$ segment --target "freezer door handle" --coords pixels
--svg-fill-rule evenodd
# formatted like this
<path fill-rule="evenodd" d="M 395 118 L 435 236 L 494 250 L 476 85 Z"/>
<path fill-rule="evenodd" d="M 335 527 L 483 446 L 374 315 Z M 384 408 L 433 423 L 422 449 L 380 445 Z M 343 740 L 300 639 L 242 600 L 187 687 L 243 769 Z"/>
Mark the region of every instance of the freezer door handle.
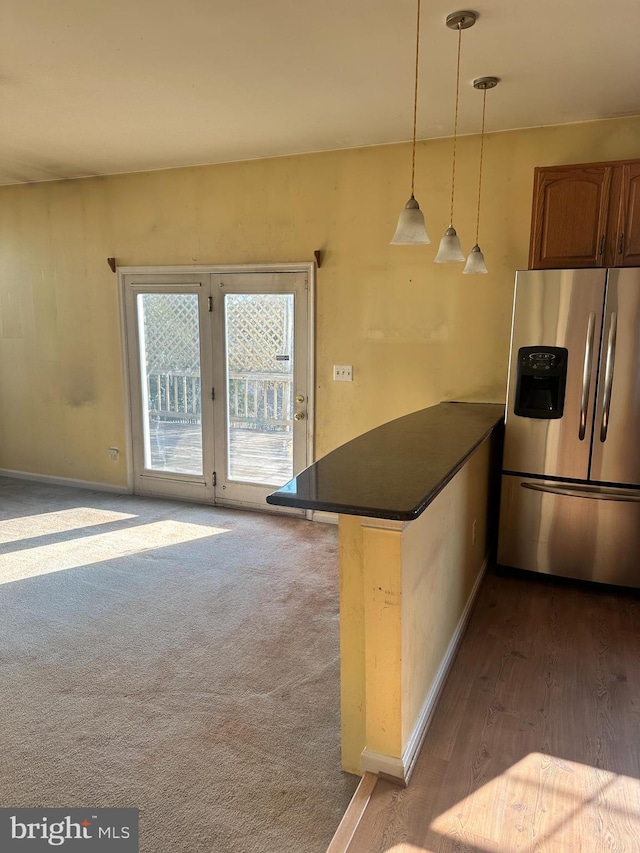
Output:
<path fill-rule="evenodd" d="M 557 484 L 530 482 L 522 482 L 521 487 L 525 489 L 562 496 L 584 498 L 596 500 L 619 501 L 633 503 L 640 503 L 640 492 L 631 490 L 607 488 L 603 488 L 596 486 L 573 486 Z"/>
<path fill-rule="evenodd" d="M 596 318 L 596 313 L 592 311 L 589 315 L 585 346 L 580 413 L 579 428 L 579 440 L 582 441 L 585 439 L 589 401 L 589 393 L 591 385 L 592 365 L 594 339 Z"/>
<path fill-rule="evenodd" d="M 610 416 L 611 399 L 615 358 L 617 331 L 617 314 L 613 311 L 610 316 L 610 321 L 605 368 L 605 373 L 602 415 L 600 434 L 600 442 L 606 442 Z"/>

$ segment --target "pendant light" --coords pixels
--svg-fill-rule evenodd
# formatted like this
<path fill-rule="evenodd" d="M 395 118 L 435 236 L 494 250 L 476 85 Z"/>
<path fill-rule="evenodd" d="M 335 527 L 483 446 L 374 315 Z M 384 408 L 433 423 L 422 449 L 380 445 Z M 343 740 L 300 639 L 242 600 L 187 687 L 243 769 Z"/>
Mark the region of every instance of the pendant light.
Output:
<path fill-rule="evenodd" d="M 445 22 L 448 28 L 458 30 L 458 38 L 455 111 L 452 165 L 451 197 L 450 214 L 450 224 L 440 242 L 439 249 L 434 261 L 440 263 L 464 261 L 465 259 L 453 222 L 455 181 L 456 151 L 458 120 L 461 43 L 462 30 L 472 27 L 476 23 L 477 13 L 469 11 L 463 11 L 449 14 Z"/>
<path fill-rule="evenodd" d="M 417 0 L 416 46 L 415 57 L 415 74 L 414 97 L 412 153 L 411 196 L 399 217 L 396 231 L 390 245 L 428 244 L 431 242 L 426 230 L 424 218 L 414 194 L 415 172 L 415 160 L 417 117 L 419 60 L 420 22 L 421 0 Z"/>
<path fill-rule="evenodd" d="M 499 83 L 499 78 L 495 77 L 482 77 L 473 81 L 473 87 L 483 92 L 483 100 L 480 147 L 478 193 L 475 244 L 468 257 L 463 273 L 466 274 L 487 274 L 487 270 L 483 254 L 478 244 L 480 213 L 482 179 L 486 105 L 486 91 L 495 87 Z"/>

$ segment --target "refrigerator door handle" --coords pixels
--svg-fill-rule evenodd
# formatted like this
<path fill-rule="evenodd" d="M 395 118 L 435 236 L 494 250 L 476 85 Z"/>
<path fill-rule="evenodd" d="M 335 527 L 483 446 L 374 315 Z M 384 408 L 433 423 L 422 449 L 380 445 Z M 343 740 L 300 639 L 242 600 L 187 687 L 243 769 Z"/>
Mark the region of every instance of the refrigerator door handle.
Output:
<path fill-rule="evenodd" d="M 610 316 L 610 322 L 605 369 L 605 378 L 602 415 L 600 434 L 600 442 L 606 442 L 610 416 L 611 399 L 615 358 L 617 331 L 617 314 L 613 311 Z"/>
<path fill-rule="evenodd" d="M 530 482 L 521 482 L 521 488 L 556 495 L 591 499 L 596 500 L 619 501 L 633 503 L 640 503 L 640 492 L 631 490 L 608 488 L 603 488 L 595 486 L 573 486 L 557 484 Z"/>
<path fill-rule="evenodd" d="M 589 393 L 591 385 L 592 362 L 596 318 L 596 312 L 591 312 L 589 315 L 585 346 L 580 410 L 579 431 L 579 440 L 583 441 L 585 438 L 587 423 L 587 417 L 589 402 Z"/>

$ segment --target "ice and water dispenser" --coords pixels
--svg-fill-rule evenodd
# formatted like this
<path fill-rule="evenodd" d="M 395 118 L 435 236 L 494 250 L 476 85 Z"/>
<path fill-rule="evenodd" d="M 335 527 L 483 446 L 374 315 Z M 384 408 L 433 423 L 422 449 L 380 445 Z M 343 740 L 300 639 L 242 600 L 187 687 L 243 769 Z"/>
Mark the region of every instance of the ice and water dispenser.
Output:
<path fill-rule="evenodd" d="M 516 393 L 514 403 L 514 413 L 519 416 L 531 418 L 550 419 L 563 417 L 568 354 L 568 349 L 561 347 L 523 347 L 518 350 Z"/>

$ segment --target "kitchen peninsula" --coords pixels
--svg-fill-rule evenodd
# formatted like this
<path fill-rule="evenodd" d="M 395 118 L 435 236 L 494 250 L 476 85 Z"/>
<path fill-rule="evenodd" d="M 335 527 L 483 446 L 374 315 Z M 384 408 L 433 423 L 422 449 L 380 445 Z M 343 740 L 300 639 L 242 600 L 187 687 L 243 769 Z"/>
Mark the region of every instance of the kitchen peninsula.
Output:
<path fill-rule="evenodd" d="M 496 404 L 447 402 L 433 406 L 382 425 L 332 451 L 267 498 L 270 504 L 339 513 L 342 752 L 344 770 L 357 773 L 373 771 L 406 783 L 470 611 L 492 547 L 504 407 Z"/>

